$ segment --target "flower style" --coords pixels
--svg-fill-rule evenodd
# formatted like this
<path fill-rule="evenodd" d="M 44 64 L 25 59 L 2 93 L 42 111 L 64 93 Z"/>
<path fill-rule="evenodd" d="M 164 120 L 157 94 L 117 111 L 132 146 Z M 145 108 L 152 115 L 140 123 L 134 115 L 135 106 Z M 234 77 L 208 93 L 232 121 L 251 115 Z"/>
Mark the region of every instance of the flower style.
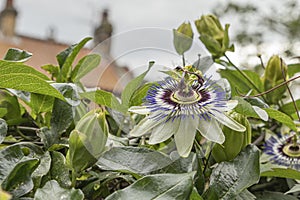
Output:
<path fill-rule="evenodd" d="M 193 79 L 191 74 L 183 73 L 182 78 L 177 79 L 169 77 L 164 80 L 159 82 L 151 87 L 148 92 L 143 106 L 135 106 L 130 108 L 130 111 L 140 114 L 148 114 L 138 125 L 134 127 L 130 133 L 131 136 L 139 137 L 151 132 L 148 144 L 157 144 L 169 139 L 173 134 L 178 153 L 183 157 L 187 157 L 191 151 L 197 130 L 208 140 L 222 144 L 225 139 L 224 135 L 218 123 L 219 122 L 232 129 L 241 132 L 245 131 L 245 127 L 226 115 L 224 112 L 231 110 L 237 105 L 237 101 L 228 101 L 226 98 L 226 93 L 221 86 L 209 78 L 197 76 L 199 78 Z"/>
<path fill-rule="evenodd" d="M 265 142 L 264 147 L 264 152 L 272 157 L 269 158 L 271 162 L 279 165 L 293 168 L 299 171 L 300 167 L 300 142 L 296 135 L 292 134 L 293 135 L 282 135 L 272 136 Z"/>

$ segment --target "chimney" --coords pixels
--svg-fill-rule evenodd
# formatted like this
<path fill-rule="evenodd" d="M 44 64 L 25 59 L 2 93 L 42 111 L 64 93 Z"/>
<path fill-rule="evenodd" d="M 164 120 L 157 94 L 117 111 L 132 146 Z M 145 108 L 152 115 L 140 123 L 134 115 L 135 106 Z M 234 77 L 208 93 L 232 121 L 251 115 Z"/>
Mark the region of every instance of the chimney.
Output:
<path fill-rule="evenodd" d="M 7 0 L 5 8 L 0 12 L 0 31 L 4 37 L 14 37 L 15 35 L 16 18 L 18 13 L 17 12 L 13 5 L 13 0 Z"/>
<path fill-rule="evenodd" d="M 94 34 L 94 45 L 99 47 L 100 51 L 101 54 L 102 52 L 102 56 L 105 55 L 109 56 L 110 55 L 111 43 L 111 38 L 113 30 L 113 27 L 108 18 L 108 10 L 106 9 L 104 9 L 102 13 L 102 15 L 101 24 L 95 29 Z"/>

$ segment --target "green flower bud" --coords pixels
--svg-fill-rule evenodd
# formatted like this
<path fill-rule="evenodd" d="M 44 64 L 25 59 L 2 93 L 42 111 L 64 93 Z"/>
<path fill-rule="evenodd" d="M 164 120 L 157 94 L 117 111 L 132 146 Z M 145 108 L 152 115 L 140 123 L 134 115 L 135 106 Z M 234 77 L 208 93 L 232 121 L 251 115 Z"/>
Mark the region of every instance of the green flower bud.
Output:
<path fill-rule="evenodd" d="M 183 53 L 190 49 L 191 46 L 193 41 L 193 33 L 192 28 L 190 23 L 182 23 L 177 29 L 173 29 L 173 34 L 174 38 L 173 39 L 173 43 L 177 52 L 179 55 L 183 55 Z"/>
<path fill-rule="evenodd" d="M 76 171 L 78 172 L 87 168 L 93 165 L 98 159 L 101 155 L 105 149 L 105 145 L 108 137 L 108 125 L 106 121 L 105 114 L 101 109 L 97 109 L 89 112 L 80 119 L 74 129 L 71 133 L 69 139 L 69 151 L 67 156 L 69 165 Z"/>
<path fill-rule="evenodd" d="M 212 15 L 202 15 L 200 19 L 195 21 L 195 24 L 199 33 L 202 35 L 205 35 L 203 34 L 210 36 L 216 40 L 218 41 L 222 41 L 224 37 L 224 30 L 219 20 L 216 16 Z"/>
<path fill-rule="evenodd" d="M 241 133 L 233 130 L 225 126 L 222 129 L 225 136 L 225 141 L 222 145 L 218 144 L 215 144 L 212 151 L 212 154 L 214 158 L 217 162 L 228 161 L 233 160 L 240 152 L 244 147 L 251 143 L 251 126 L 249 122 L 246 117 L 240 114 L 236 113 L 232 113 L 230 116 L 236 121 L 245 126 L 246 127 L 246 131 Z"/>
<path fill-rule="evenodd" d="M 214 58 L 218 58 L 224 55 L 226 51 L 234 51 L 234 46 L 229 44 L 229 38 L 228 34 L 229 24 L 225 25 L 225 28 L 223 28 L 219 20 L 216 16 L 212 15 L 203 15 L 201 18 L 195 21 L 195 24 L 200 35 L 200 39 Z"/>
<path fill-rule="evenodd" d="M 264 83 L 265 90 L 268 90 L 283 82 L 284 82 L 284 78 L 288 80 L 287 66 L 284 62 L 278 55 L 275 55 L 270 58 L 268 62 L 262 79 Z M 267 99 L 270 103 L 274 104 L 278 103 L 279 100 L 282 99 L 283 95 L 286 90 L 286 88 L 287 87 L 283 86 L 267 94 Z M 283 77 L 283 76 L 283 71 L 285 75 L 285 77 Z"/>

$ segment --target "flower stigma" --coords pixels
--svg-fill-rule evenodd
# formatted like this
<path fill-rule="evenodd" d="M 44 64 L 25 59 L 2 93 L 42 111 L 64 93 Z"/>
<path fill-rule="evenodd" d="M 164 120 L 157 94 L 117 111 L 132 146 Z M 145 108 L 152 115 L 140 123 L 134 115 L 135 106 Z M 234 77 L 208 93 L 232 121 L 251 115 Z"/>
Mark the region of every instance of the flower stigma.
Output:
<path fill-rule="evenodd" d="M 194 90 L 184 82 L 184 75 L 178 85 L 178 90 L 177 90 L 171 94 L 170 99 L 175 102 L 179 104 L 192 104 L 198 102 L 202 98 L 201 94 Z"/>

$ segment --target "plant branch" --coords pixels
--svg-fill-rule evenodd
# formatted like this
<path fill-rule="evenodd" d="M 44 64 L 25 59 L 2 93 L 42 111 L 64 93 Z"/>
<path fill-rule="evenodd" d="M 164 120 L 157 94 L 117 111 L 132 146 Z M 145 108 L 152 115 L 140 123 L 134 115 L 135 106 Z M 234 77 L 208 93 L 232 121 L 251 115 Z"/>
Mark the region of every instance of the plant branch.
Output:
<path fill-rule="evenodd" d="M 287 89 L 292 100 L 293 104 L 294 107 L 298 117 L 299 122 L 300 120 L 299 110 L 298 109 L 295 101 L 291 91 L 287 83 L 286 79 L 286 75 L 283 69 L 282 64 L 283 62 L 281 58 L 280 60 L 281 64 L 281 68 L 284 81 Z"/>
<path fill-rule="evenodd" d="M 227 55 L 225 53 L 224 55 L 225 57 L 230 64 L 231 65 L 247 80 L 253 87 L 257 92 L 261 93 L 261 92 L 249 77 L 242 71 L 233 63 L 231 61 Z"/>
<path fill-rule="evenodd" d="M 281 83 L 274 87 L 268 90 L 258 94 L 250 96 L 241 94 L 240 92 L 239 94 L 240 96 L 245 97 L 259 97 L 266 94 L 271 92 L 284 85 L 299 78 L 300 78 L 300 74 L 299 76 L 294 77 L 286 81 Z"/>

